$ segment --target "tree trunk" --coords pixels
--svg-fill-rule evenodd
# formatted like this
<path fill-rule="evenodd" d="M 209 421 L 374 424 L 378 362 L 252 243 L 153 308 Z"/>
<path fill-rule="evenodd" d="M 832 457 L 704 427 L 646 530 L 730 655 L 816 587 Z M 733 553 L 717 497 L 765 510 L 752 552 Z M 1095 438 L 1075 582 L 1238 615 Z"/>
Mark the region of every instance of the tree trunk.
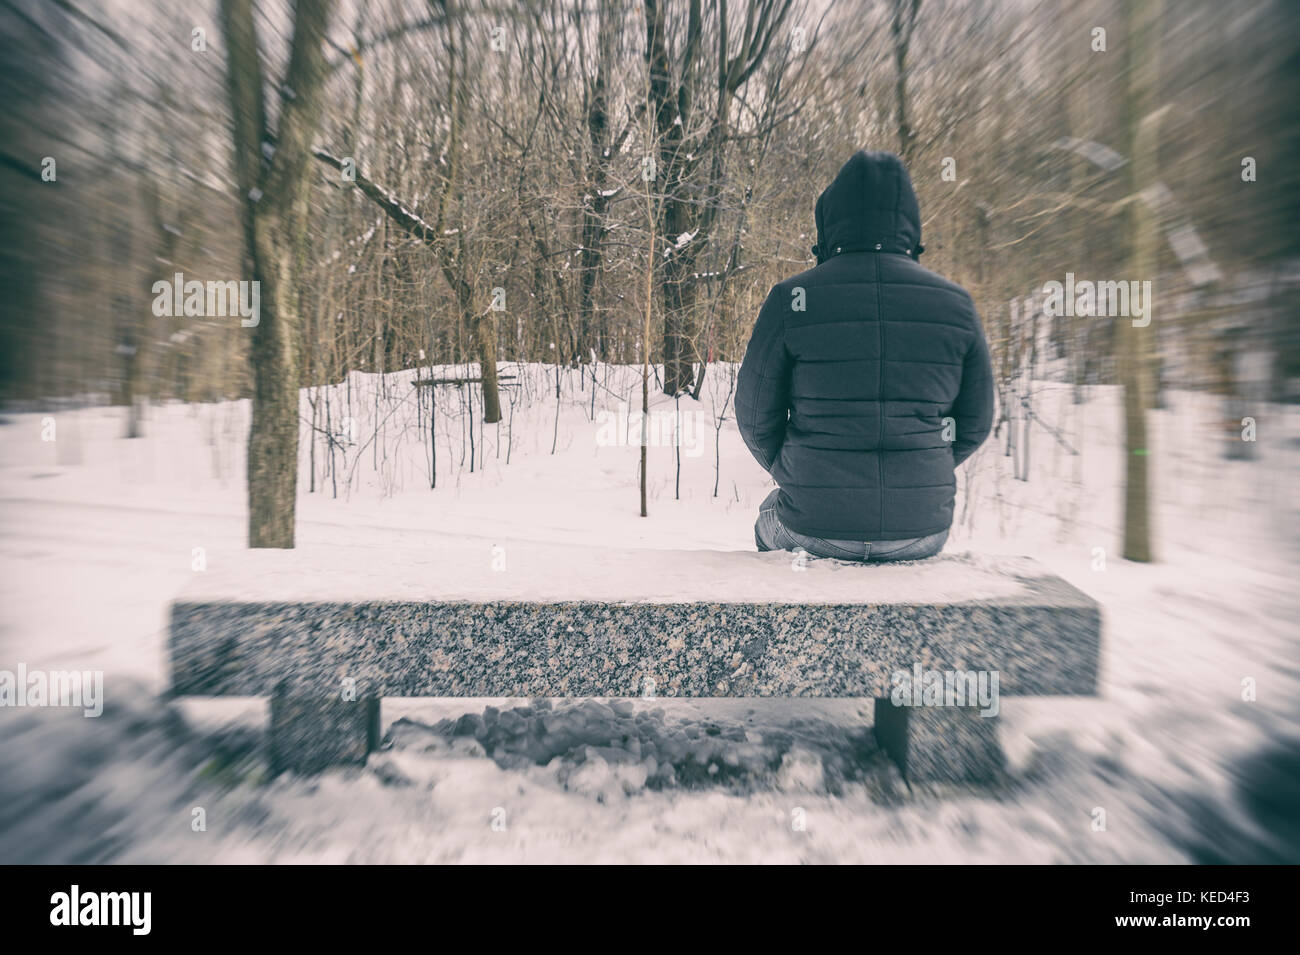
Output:
<path fill-rule="evenodd" d="M 259 324 L 255 327 L 250 355 L 254 376 L 254 393 L 248 451 L 249 519 L 249 546 L 253 548 L 293 548 L 295 541 L 295 517 L 298 441 L 298 371 L 297 356 L 298 318 L 286 255 L 275 250 L 268 236 L 257 243 L 261 247 L 254 255 L 254 275 L 264 291 Z M 269 225 L 259 225 L 258 232 L 271 231 Z"/>
<path fill-rule="evenodd" d="M 222 23 L 227 45 L 227 82 L 233 121 L 235 167 L 248 257 L 260 296 L 250 355 L 255 382 L 248 450 L 249 547 L 257 548 L 293 548 L 294 542 L 299 419 L 298 300 L 300 253 L 306 224 L 310 158 L 322 106 L 321 93 L 326 69 L 323 46 L 333 0 L 298 0 L 295 6 L 289 65 L 279 89 L 282 97 L 278 126 L 274 133 L 267 126 L 262 65 L 251 0 L 221 0 Z"/>
<path fill-rule="evenodd" d="M 609 78 L 617 69 L 615 47 L 622 12 L 614 3 L 600 3 L 598 10 L 596 75 L 590 89 L 590 100 L 585 117 L 591 154 L 588 164 L 588 178 L 591 195 L 582 204 L 582 245 L 579 255 L 580 259 L 578 347 L 580 361 L 590 361 L 594 352 L 599 357 L 611 357 L 604 354 L 606 333 L 603 320 L 597 320 L 595 294 L 598 276 L 603 263 L 603 246 L 609 202 L 609 170 L 612 148 L 609 126 Z"/>
<path fill-rule="evenodd" d="M 474 329 L 481 371 L 483 402 L 483 419 L 485 423 L 498 423 L 501 419 L 501 413 L 497 367 L 497 345 L 496 322 L 491 312 L 475 320 Z"/>
<path fill-rule="evenodd" d="M 1129 136 L 1130 154 L 1128 189 L 1134 276 L 1138 281 L 1152 280 L 1154 289 L 1159 241 L 1158 225 L 1150 208 L 1140 197 L 1141 191 L 1155 182 L 1158 138 L 1154 101 L 1159 71 L 1157 29 L 1161 19 L 1162 0 L 1136 0 L 1127 9 L 1126 63 L 1128 87 L 1125 102 L 1125 124 Z M 1147 301 L 1144 327 L 1135 327 L 1130 317 L 1121 317 L 1118 337 L 1120 378 L 1123 384 L 1126 474 L 1124 505 L 1123 558 L 1144 562 L 1154 560 L 1151 542 L 1150 457 L 1146 415 L 1151 403 L 1151 356 L 1156 310 L 1153 302 Z"/>
<path fill-rule="evenodd" d="M 665 306 L 664 327 L 664 394 L 675 397 L 690 390 L 694 382 L 693 364 L 697 360 L 696 343 L 696 311 L 697 289 L 691 278 L 694 256 L 684 252 L 675 252 L 670 255 L 663 270 Z M 678 234 L 675 230 L 680 228 L 678 216 L 671 216 L 667 225 L 666 236 Z M 668 205 L 679 205 L 669 200 Z"/>
<path fill-rule="evenodd" d="M 647 500 L 648 470 L 648 432 L 650 357 L 650 344 L 654 290 L 656 220 L 653 199 L 647 181 L 647 220 L 649 224 L 649 243 L 646 265 L 646 291 L 644 321 L 642 333 L 642 404 L 640 438 L 640 516 L 648 517 Z"/>
<path fill-rule="evenodd" d="M 913 156 L 915 137 L 908 116 L 907 83 L 907 58 L 921 0 L 894 0 L 891 25 L 895 66 L 895 93 L 896 121 L 899 144 L 899 156 L 905 167 L 910 167 Z"/>
<path fill-rule="evenodd" d="M 694 380 L 693 364 L 698 360 L 697 290 L 693 275 L 701 250 L 707 246 L 717 209 L 731 97 L 765 58 L 773 38 L 780 35 L 791 6 L 790 0 L 751 0 L 739 37 L 740 49 L 734 58 L 727 50 L 732 34 L 727 22 L 727 2 L 716 3 L 718 53 L 715 112 L 702 123 L 696 117 L 697 96 L 706 88 L 699 50 L 706 34 L 702 0 L 689 0 L 681 55 L 669 59 L 665 0 L 643 0 L 646 28 L 645 61 L 648 74 L 647 107 L 653 115 L 658 139 L 658 176 L 662 178 L 662 236 L 668 255 L 664 270 L 664 394 L 674 397 L 691 390 Z M 715 163 L 702 176 L 703 158 L 712 154 Z"/>

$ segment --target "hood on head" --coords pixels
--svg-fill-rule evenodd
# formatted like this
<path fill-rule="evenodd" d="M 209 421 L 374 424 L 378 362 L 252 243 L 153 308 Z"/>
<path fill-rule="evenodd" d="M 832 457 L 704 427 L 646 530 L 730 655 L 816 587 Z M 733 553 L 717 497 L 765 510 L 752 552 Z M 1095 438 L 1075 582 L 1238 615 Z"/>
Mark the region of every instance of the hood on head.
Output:
<path fill-rule="evenodd" d="M 838 254 L 862 251 L 898 252 L 917 257 L 922 253 L 919 206 L 908 174 L 898 156 L 887 152 L 860 150 L 845 163 L 832 182 L 819 196 L 814 210 L 819 242 L 812 249 L 819 264 Z"/>

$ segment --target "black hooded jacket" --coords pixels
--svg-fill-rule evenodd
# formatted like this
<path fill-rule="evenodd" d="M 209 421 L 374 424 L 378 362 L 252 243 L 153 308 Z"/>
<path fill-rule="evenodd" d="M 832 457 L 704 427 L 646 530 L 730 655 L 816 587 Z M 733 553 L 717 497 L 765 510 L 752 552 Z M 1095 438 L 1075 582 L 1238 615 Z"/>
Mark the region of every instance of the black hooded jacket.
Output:
<path fill-rule="evenodd" d="M 890 153 L 861 151 L 850 158 L 816 202 L 817 266 L 773 287 L 761 309 L 740 371 L 735 402 L 738 426 L 746 445 L 780 487 L 776 514 L 787 528 L 802 535 L 841 540 L 894 540 L 926 536 L 952 526 L 956 468 L 988 437 L 993 417 L 993 388 L 988 348 L 972 299 L 964 289 L 918 265 L 921 243 L 919 206 L 902 161 Z"/>

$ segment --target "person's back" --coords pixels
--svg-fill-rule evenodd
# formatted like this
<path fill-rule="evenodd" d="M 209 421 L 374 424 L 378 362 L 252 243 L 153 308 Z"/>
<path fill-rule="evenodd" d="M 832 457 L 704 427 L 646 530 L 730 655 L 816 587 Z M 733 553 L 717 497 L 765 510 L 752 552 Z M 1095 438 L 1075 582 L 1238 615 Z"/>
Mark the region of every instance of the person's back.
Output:
<path fill-rule="evenodd" d="M 875 561 L 929 557 L 942 548 L 953 519 L 954 469 L 986 439 L 993 421 L 993 387 L 987 344 L 972 299 L 962 288 L 922 267 L 915 259 L 922 252 L 919 209 L 907 171 L 893 154 L 862 151 L 851 157 L 816 203 L 818 266 L 774 286 L 762 307 L 740 371 L 736 397 L 737 423 L 748 448 L 779 485 L 761 508 L 755 536 L 760 549 L 806 549 L 811 555 Z"/>

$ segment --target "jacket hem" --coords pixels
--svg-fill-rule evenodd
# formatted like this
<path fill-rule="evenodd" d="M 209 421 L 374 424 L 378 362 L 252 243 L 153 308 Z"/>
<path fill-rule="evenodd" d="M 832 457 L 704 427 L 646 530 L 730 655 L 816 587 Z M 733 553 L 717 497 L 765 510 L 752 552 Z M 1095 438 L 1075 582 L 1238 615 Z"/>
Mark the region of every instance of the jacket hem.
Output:
<path fill-rule="evenodd" d="M 902 540 L 926 537 L 944 531 L 951 530 L 951 524 L 940 525 L 914 531 L 876 532 L 825 528 L 793 526 L 780 516 L 779 507 L 777 515 L 784 527 L 791 532 L 807 537 L 814 537 L 829 541 L 837 540 L 866 542 Z"/>

